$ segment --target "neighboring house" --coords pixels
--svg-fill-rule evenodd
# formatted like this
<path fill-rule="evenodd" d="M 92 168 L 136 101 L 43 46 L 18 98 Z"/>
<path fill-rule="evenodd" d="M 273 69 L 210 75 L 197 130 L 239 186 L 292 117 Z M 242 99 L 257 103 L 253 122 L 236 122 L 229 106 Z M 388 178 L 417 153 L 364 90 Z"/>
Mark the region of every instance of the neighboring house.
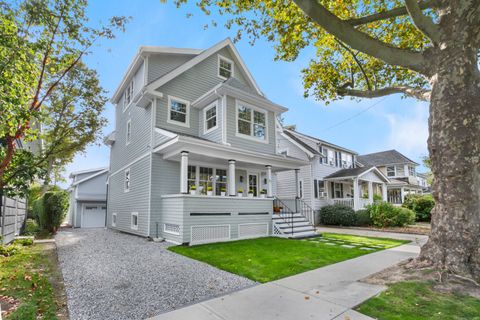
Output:
<path fill-rule="evenodd" d="M 423 194 L 424 193 L 430 193 L 431 191 L 431 187 L 428 181 L 429 181 L 429 174 L 427 173 L 421 173 L 417 172 L 416 175 L 417 180 L 417 184 L 422 187 Z"/>
<path fill-rule="evenodd" d="M 295 231 L 291 229 L 279 213 L 272 218 L 275 189 L 274 174 L 299 168 L 308 164 L 308 160 L 286 155 L 277 148 L 277 118 L 288 109 L 267 99 L 258 86 L 229 38 L 205 50 L 158 47 L 141 47 L 111 99 L 116 108 L 115 131 L 104 140 L 111 148 L 109 177 L 107 226 L 111 228 L 145 237 L 162 238 L 172 242 L 193 244 L 265 236 L 273 234 L 287 235 L 292 232 L 304 236 L 314 234 L 312 223 L 300 212 L 295 217 Z M 282 205 L 282 214 L 292 212 Z"/>
<path fill-rule="evenodd" d="M 418 183 L 416 169 L 419 164 L 413 161 L 395 150 L 390 150 L 358 156 L 357 161 L 364 166 L 375 166 L 390 179 L 387 190 L 387 195 L 388 201 L 394 204 L 402 204 L 406 195 L 409 194 L 422 194 L 423 187 Z"/>
<path fill-rule="evenodd" d="M 374 193 L 386 201 L 387 197 L 387 186 L 389 179 L 379 170 L 373 166 L 357 167 L 357 153 L 348 149 L 311 136 L 306 135 L 292 129 L 284 128 L 278 125 L 278 149 L 281 153 L 308 161 L 308 165 L 302 166 L 297 172 L 281 172 L 277 174 L 277 195 L 283 199 L 294 199 L 296 195 L 296 188 L 300 189 L 299 195 L 312 209 L 317 211 L 324 206 L 332 204 L 343 204 L 351 207 L 356 210 L 362 209 L 368 204 L 374 203 Z"/>
<path fill-rule="evenodd" d="M 77 228 L 86 228 L 105 227 L 106 223 L 107 195 L 107 188 L 108 168 L 93 169 L 75 172 L 71 173 L 70 176 L 72 183 L 69 189 L 70 195 L 70 202 L 69 211 L 65 220 L 67 224 Z"/>

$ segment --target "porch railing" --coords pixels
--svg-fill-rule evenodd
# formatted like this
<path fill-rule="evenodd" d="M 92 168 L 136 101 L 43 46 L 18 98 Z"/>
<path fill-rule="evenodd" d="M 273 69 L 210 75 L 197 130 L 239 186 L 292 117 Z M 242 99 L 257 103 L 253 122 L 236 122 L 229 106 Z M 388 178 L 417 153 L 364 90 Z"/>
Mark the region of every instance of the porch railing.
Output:
<path fill-rule="evenodd" d="M 282 219 L 288 226 L 291 230 L 291 234 L 293 237 L 294 231 L 294 212 L 281 200 L 275 197 L 273 205 L 274 207 L 274 212 L 273 214 L 278 216 L 282 218 Z"/>
<path fill-rule="evenodd" d="M 297 206 L 298 212 L 300 212 L 314 227 L 315 225 L 315 210 L 309 206 L 306 202 L 299 198 L 296 198 L 297 203 L 298 202 Z"/>
<path fill-rule="evenodd" d="M 334 199 L 331 200 L 333 200 L 333 204 L 337 204 L 352 207 L 350 208 L 354 208 L 354 199 L 352 198 L 338 198 Z"/>

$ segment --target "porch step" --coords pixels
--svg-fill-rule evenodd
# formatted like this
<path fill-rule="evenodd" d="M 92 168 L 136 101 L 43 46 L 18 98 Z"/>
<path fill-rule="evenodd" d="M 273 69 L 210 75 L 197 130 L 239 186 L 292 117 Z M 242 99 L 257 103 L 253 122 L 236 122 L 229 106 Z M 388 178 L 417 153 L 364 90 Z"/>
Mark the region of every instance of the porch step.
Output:
<path fill-rule="evenodd" d="M 294 215 L 293 219 L 289 216 L 281 216 L 283 217 L 276 216 L 278 217 L 273 216 L 272 219 L 275 221 L 289 221 L 289 222 L 293 220 L 293 222 L 307 221 L 307 219 L 303 216 L 299 216 L 295 217 Z"/>
<path fill-rule="evenodd" d="M 304 232 L 315 231 L 315 229 L 313 226 L 309 225 L 308 226 L 296 227 L 293 228 L 293 234 L 301 233 Z M 292 229 L 290 226 L 286 226 L 284 227 L 278 227 L 283 230 L 281 231 L 286 234 L 292 234 Z"/>
<path fill-rule="evenodd" d="M 318 234 L 314 231 L 303 231 L 305 232 L 294 233 L 294 235 L 292 236 L 289 237 L 291 238 L 298 239 L 314 237 L 318 236 Z"/>
<path fill-rule="evenodd" d="M 301 221 L 295 222 L 294 220 L 293 225 L 294 227 L 298 227 L 311 226 L 311 225 L 308 221 L 304 220 L 306 221 Z M 291 227 L 290 221 L 276 221 L 276 225 L 281 228 L 287 227 Z"/>

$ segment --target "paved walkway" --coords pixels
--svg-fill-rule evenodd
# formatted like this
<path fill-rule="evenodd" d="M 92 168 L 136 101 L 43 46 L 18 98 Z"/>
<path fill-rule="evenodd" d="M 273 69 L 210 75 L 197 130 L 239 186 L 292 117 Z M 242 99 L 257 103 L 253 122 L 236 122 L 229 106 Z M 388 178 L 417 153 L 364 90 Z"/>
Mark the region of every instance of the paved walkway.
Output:
<path fill-rule="evenodd" d="M 425 236 L 398 234 L 359 230 L 349 230 L 337 228 L 320 228 L 321 232 L 343 233 L 376 236 L 409 240 L 413 242 L 398 247 L 377 252 L 293 276 L 239 291 L 222 297 L 209 300 L 174 311 L 157 316 L 151 319 L 158 320 L 183 319 L 212 320 L 233 320 L 248 319 L 252 320 L 287 319 L 363 320 L 372 319 L 352 310 L 355 306 L 386 289 L 384 286 L 367 284 L 357 281 L 408 258 L 414 257 L 419 253 L 420 247 L 427 240 Z"/>

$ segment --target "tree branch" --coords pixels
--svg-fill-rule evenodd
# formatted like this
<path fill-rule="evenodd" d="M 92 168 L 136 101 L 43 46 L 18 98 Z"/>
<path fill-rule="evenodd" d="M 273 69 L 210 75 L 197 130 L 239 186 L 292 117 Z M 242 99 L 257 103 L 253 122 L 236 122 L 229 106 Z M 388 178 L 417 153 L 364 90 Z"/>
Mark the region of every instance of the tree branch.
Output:
<path fill-rule="evenodd" d="M 406 86 L 396 86 L 392 87 L 389 87 L 373 90 L 368 91 L 344 88 L 344 87 L 338 89 L 337 91 L 339 95 L 344 96 L 350 96 L 364 98 L 375 98 L 393 94 L 397 93 L 401 93 L 407 96 L 415 98 L 422 101 L 429 101 L 430 99 L 431 91 L 426 89 Z"/>
<path fill-rule="evenodd" d="M 407 9 L 404 5 L 403 7 L 399 7 L 386 11 L 358 18 L 354 18 L 346 20 L 344 20 L 353 26 L 357 26 L 373 22 L 384 20 L 395 17 L 407 15 L 408 13 Z M 418 2 L 418 7 L 422 10 L 435 7 L 437 1 L 433 0 L 422 1 Z"/>
<path fill-rule="evenodd" d="M 418 30 L 424 34 L 427 37 L 434 43 L 438 43 L 440 40 L 440 32 L 439 28 L 431 19 L 431 18 L 423 14 L 421 9 L 418 4 L 416 0 L 405 0 L 406 7 L 409 14 Z"/>
<path fill-rule="evenodd" d="M 418 72 L 424 74 L 428 72 L 425 68 L 423 55 L 419 52 L 397 48 L 374 38 L 367 34 L 356 29 L 346 21 L 340 19 L 329 11 L 316 0 L 293 0 L 311 19 L 331 34 L 352 48 L 365 53 L 371 56 L 379 59 L 389 64 L 401 66 Z"/>
<path fill-rule="evenodd" d="M 337 39 L 335 39 L 343 48 L 349 52 L 360 69 L 360 70 L 362 73 L 366 82 L 368 90 L 372 90 L 372 88 L 368 77 L 365 70 L 364 70 L 363 66 L 359 60 L 354 52 L 347 46 Z"/>

